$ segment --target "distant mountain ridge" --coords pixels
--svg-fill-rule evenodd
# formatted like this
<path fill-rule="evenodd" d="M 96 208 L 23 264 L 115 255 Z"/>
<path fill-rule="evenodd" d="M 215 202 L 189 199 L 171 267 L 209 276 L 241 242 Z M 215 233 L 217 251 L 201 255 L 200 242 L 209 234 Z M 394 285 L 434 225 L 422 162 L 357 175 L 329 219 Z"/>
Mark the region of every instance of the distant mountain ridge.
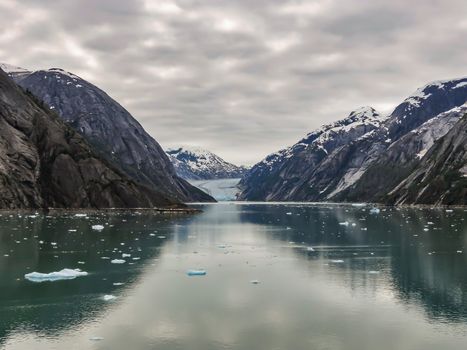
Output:
<path fill-rule="evenodd" d="M 466 112 L 465 104 L 467 100 L 467 78 L 432 82 L 417 90 L 400 104 L 390 115 L 377 119 L 377 123 L 369 123 L 365 129 L 346 118 L 336 123 L 338 128 L 341 123 L 349 123 L 350 131 L 344 131 L 345 138 L 332 134 L 326 140 L 327 145 L 317 140 L 324 130 L 333 129 L 329 126 L 314 131 L 294 146 L 271 155 L 253 167 L 242 179 L 239 199 L 251 200 L 346 201 L 358 202 L 363 201 L 395 204 L 467 204 L 467 196 L 453 196 L 449 187 L 458 176 L 449 172 L 445 174 L 447 178 L 442 181 L 435 176 L 427 177 L 442 183 L 444 192 L 439 194 L 439 199 L 432 196 L 413 195 L 412 191 L 418 191 L 415 183 L 422 175 L 414 177 L 413 172 L 424 173 L 430 170 L 422 168 L 430 164 L 426 159 L 433 149 L 437 148 L 455 128 L 466 127 L 460 120 Z M 398 195 L 400 188 L 410 189 L 410 194 Z M 443 154 L 446 160 L 450 161 L 456 157 Z M 466 133 L 455 136 L 460 139 Z M 424 183 L 428 188 L 434 184 Z M 455 183 L 462 183 L 463 177 Z M 361 110 L 352 113 L 362 114 Z M 445 169 L 451 169 L 451 166 L 446 165 Z M 457 151 L 462 152 L 458 146 Z"/>
<path fill-rule="evenodd" d="M 240 178 L 245 174 L 247 168 L 241 166 L 237 166 L 224 160 L 215 154 L 207 150 L 198 147 L 182 146 L 180 147 L 167 149 L 166 151 L 175 167 L 177 174 L 181 177 L 188 180 L 206 180 L 217 179 Z"/>
<path fill-rule="evenodd" d="M 161 147 L 125 109 L 103 91 L 94 85 L 75 75 L 58 68 L 31 72 L 21 68 L 3 64 L 12 79 L 24 89 L 31 92 L 35 96 L 46 103 L 50 109 L 58 113 L 70 126 L 83 135 L 98 153 L 121 170 L 131 178 L 142 184 L 177 200 L 185 202 L 192 201 L 213 201 L 213 198 L 188 183 L 176 175 L 174 167 Z"/>

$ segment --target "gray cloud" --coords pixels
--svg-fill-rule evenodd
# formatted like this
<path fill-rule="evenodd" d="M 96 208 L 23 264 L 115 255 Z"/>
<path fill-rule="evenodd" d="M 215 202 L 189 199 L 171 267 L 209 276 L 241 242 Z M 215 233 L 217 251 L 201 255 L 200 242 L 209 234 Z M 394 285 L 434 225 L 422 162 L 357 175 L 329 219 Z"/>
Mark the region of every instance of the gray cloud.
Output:
<path fill-rule="evenodd" d="M 165 148 L 183 143 L 205 147 L 236 163 L 253 163 L 270 153 L 295 142 L 308 132 L 324 123 L 343 118 L 352 110 L 362 105 L 370 105 L 387 112 L 416 88 L 432 80 L 466 75 L 467 49 L 466 1 L 457 0 L 404 1 L 400 0 L 322 0 L 318 1 L 246 0 L 99 0 L 64 1 L 52 0 L 0 0 L 0 61 L 33 69 L 60 67 L 73 72 L 98 85 L 126 107 Z"/>

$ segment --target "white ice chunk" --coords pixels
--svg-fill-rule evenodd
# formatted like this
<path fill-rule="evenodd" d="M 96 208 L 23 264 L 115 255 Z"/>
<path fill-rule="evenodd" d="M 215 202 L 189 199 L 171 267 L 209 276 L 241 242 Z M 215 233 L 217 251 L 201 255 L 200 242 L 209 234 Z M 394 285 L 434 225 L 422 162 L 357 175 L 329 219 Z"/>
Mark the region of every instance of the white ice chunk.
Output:
<path fill-rule="evenodd" d="M 104 228 L 104 226 L 102 225 L 92 225 L 91 229 L 92 228 L 94 230 L 98 231 L 102 231 Z"/>
<path fill-rule="evenodd" d="M 122 259 L 114 259 L 110 261 L 112 262 L 110 263 L 115 264 L 124 264 L 126 261 Z"/>
<path fill-rule="evenodd" d="M 105 301 L 111 301 L 117 299 L 117 297 L 113 295 L 105 295 L 101 298 Z"/>
<path fill-rule="evenodd" d="M 53 281 L 71 279 L 82 276 L 87 276 L 88 274 L 87 272 L 76 269 L 69 269 L 65 268 L 58 272 L 44 273 L 35 272 L 29 273 L 23 276 L 30 281 L 35 282 Z"/>

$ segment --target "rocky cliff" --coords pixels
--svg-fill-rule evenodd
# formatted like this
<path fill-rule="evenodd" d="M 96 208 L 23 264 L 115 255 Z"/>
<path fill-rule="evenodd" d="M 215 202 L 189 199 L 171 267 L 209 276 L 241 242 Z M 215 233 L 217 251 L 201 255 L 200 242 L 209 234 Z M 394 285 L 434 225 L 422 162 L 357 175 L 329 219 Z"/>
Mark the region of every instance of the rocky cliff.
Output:
<path fill-rule="evenodd" d="M 176 199 L 157 192 L 136 183 L 95 154 L 90 146 L 80 135 L 67 125 L 52 111 L 32 96 L 24 92 L 0 69 L 0 208 L 70 208 L 147 207 L 180 205 Z"/>
<path fill-rule="evenodd" d="M 323 146 L 313 138 L 309 136 L 294 146 L 269 156 L 250 170 L 241 181 L 242 192 L 238 198 L 250 200 L 344 201 L 362 201 L 391 203 L 397 200 L 388 195 L 417 168 L 424 165 L 422 161 L 436 142 L 452 129 L 465 110 L 464 104 L 467 100 L 467 78 L 432 82 L 416 91 L 406 99 L 388 116 L 379 120 L 378 125 L 374 124 L 360 132 L 344 132 L 346 138 L 338 138 L 331 136 L 332 147 Z M 406 196 L 403 202 L 409 204 L 414 197 Z M 321 129 L 308 135 L 320 135 Z M 336 123 L 347 123 L 348 118 Z M 334 139 L 345 141 L 334 143 Z"/>
<path fill-rule="evenodd" d="M 214 201 L 211 197 L 177 176 L 174 168 L 166 154 L 160 146 L 143 128 L 129 112 L 103 91 L 94 85 L 75 75 L 58 68 L 30 72 L 11 69 L 10 76 L 24 89 L 30 92 L 60 116 L 89 142 L 96 152 L 135 181 L 166 195 L 181 201 Z"/>

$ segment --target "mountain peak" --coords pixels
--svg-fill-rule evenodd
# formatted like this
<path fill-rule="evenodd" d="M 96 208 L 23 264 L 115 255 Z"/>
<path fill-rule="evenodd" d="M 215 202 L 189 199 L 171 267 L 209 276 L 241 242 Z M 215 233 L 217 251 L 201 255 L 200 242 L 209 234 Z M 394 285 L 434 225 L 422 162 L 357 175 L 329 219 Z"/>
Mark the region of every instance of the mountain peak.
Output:
<path fill-rule="evenodd" d="M 19 73 L 29 73 L 30 71 L 24 68 L 20 67 L 19 67 L 5 63 L 0 63 L 0 67 L 4 72 L 8 74 Z"/>
<path fill-rule="evenodd" d="M 195 180 L 219 179 L 224 178 L 236 178 L 242 176 L 246 169 L 227 162 L 217 155 L 203 148 L 195 146 L 181 146 L 169 148 L 165 151 L 171 159 L 179 176 L 186 179 Z"/>
<path fill-rule="evenodd" d="M 362 119 L 365 118 L 380 118 L 382 115 L 373 108 L 374 107 L 368 106 L 363 106 L 354 110 L 349 114 L 349 118 L 352 117 L 357 117 Z"/>

